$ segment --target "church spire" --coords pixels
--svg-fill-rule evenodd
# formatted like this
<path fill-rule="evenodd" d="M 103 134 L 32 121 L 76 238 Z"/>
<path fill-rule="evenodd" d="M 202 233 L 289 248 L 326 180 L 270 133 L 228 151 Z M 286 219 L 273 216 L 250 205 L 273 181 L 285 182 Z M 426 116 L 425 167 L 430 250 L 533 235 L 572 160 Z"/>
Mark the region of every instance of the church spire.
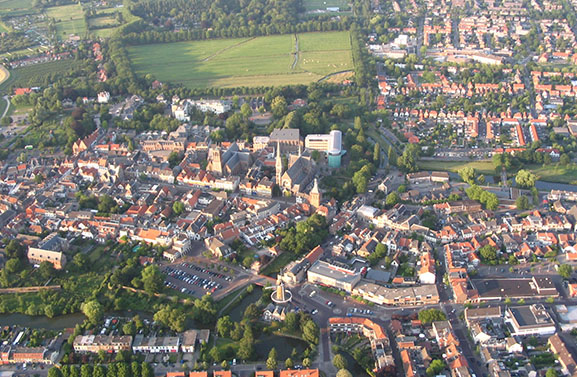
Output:
<path fill-rule="evenodd" d="M 278 141 L 277 143 L 276 158 L 276 162 L 275 166 L 276 170 L 276 183 L 280 188 L 281 184 L 281 179 L 283 171 L 283 165 L 280 150 L 280 144 Z"/>

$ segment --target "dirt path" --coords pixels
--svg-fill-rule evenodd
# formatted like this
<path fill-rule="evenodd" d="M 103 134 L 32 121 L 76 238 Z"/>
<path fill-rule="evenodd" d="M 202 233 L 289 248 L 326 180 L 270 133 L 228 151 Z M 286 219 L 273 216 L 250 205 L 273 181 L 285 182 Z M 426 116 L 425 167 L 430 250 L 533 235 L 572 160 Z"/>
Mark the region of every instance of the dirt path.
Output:
<path fill-rule="evenodd" d="M 318 80 L 319 82 L 324 81 L 328 79 L 333 76 L 345 73 L 353 72 L 353 70 L 345 70 L 343 71 L 335 72 L 327 75 L 323 77 Z"/>
<path fill-rule="evenodd" d="M 202 62 L 206 62 L 221 54 L 230 49 L 235 48 L 239 46 L 255 39 L 257 37 L 253 37 L 243 41 L 242 41 L 238 43 L 227 47 L 213 54 L 202 60 Z"/>
<path fill-rule="evenodd" d="M 294 59 L 293 63 L 291 67 L 291 71 L 295 69 L 299 59 L 299 43 L 298 34 L 295 33 L 295 48 Z"/>

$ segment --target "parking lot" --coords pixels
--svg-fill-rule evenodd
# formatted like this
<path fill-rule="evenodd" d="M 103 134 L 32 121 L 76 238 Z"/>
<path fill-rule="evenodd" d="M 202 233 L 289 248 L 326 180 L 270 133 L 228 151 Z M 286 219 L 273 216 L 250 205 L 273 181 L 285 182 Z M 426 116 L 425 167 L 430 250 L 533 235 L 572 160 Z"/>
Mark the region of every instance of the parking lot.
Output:
<path fill-rule="evenodd" d="M 166 286 L 192 296 L 200 298 L 207 293 L 214 293 L 230 284 L 232 278 L 227 274 L 211 270 L 207 268 L 198 266 L 188 263 L 181 263 L 177 264 L 164 266 L 163 270 L 167 275 L 165 282 Z"/>

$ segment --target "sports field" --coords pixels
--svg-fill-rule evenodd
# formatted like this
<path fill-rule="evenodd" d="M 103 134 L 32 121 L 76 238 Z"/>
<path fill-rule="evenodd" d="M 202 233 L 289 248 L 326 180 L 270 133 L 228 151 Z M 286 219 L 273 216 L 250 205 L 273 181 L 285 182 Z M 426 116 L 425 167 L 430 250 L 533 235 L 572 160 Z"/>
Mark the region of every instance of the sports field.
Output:
<path fill-rule="evenodd" d="M 351 9 L 349 3 L 351 2 L 347 0 L 304 0 L 303 3 L 304 6 L 307 11 L 316 10 L 325 10 L 330 7 L 332 8 L 336 7 L 340 8 L 340 11 Z"/>
<path fill-rule="evenodd" d="M 255 86 L 271 86 L 295 84 L 306 84 L 319 80 L 329 74 L 353 69 L 353 65 L 350 48 L 349 32 L 321 32 L 292 35 L 284 35 L 250 38 L 209 40 L 135 46 L 129 48 L 129 55 L 138 75 L 152 74 L 155 78 L 163 82 L 179 83 L 189 88 Z"/>
<path fill-rule="evenodd" d="M 59 37 L 65 39 L 70 35 L 84 36 L 86 32 L 86 27 L 83 10 L 80 4 L 73 4 L 71 5 L 66 5 L 47 8 L 44 10 L 47 16 L 55 19 L 57 32 Z"/>

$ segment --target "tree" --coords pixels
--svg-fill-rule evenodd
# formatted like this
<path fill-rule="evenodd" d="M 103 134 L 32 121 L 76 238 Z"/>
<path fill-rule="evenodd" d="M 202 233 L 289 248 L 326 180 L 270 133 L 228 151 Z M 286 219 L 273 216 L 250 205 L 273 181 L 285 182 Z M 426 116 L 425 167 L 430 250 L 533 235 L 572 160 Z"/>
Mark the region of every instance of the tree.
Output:
<path fill-rule="evenodd" d="M 162 289 L 164 279 L 162 274 L 156 265 L 148 265 L 142 272 L 141 277 L 144 289 L 147 293 L 152 294 L 157 293 Z"/>
<path fill-rule="evenodd" d="M 249 104 L 245 102 L 241 107 L 241 109 L 240 111 L 242 115 L 245 119 L 248 119 L 251 115 L 252 117 L 252 109 Z"/>
<path fill-rule="evenodd" d="M 526 195 L 521 195 L 519 196 L 518 196 L 515 202 L 517 210 L 526 210 L 530 208 L 529 201 Z"/>
<path fill-rule="evenodd" d="M 233 324 L 231 320 L 230 321 L 230 316 L 223 316 L 225 317 L 220 317 L 217 321 L 216 330 L 217 328 L 217 333 L 222 337 L 228 337 L 230 334 L 233 328 Z"/>
<path fill-rule="evenodd" d="M 210 358 L 216 363 L 220 362 L 222 359 L 221 353 L 218 347 L 214 347 L 210 350 L 209 354 Z"/>
<path fill-rule="evenodd" d="M 273 370 L 277 369 L 278 365 L 277 358 L 278 357 L 276 349 L 273 347 L 270 351 L 268 357 L 266 361 L 266 365 L 268 369 Z"/>
<path fill-rule="evenodd" d="M 49 369 L 48 373 L 48 377 L 63 377 L 62 373 L 59 367 L 53 367 Z"/>
<path fill-rule="evenodd" d="M 102 319 L 104 312 L 102 305 L 96 300 L 92 300 L 86 302 L 81 305 L 81 309 L 84 314 L 91 323 L 95 325 Z"/>
<path fill-rule="evenodd" d="M 292 369 L 294 367 L 294 363 L 292 359 L 291 358 L 287 358 L 285 361 L 285 368 L 288 369 Z"/>
<path fill-rule="evenodd" d="M 392 207 L 398 203 L 400 202 L 400 198 L 397 192 L 394 191 L 387 195 L 385 202 L 386 206 L 391 207 Z"/>
<path fill-rule="evenodd" d="M 565 166 L 567 166 L 571 161 L 571 159 L 568 154 L 562 154 L 560 157 L 560 165 Z"/>
<path fill-rule="evenodd" d="M 180 201 L 175 201 L 172 206 L 172 210 L 175 215 L 178 216 L 182 214 L 184 212 L 185 208 L 184 204 Z"/>
<path fill-rule="evenodd" d="M 243 318 L 249 320 L 257 320 L 260 315 L 259 309 L 255 303 L 251 303 L 245 310 Z"/>
<path fill-rule="evenodd" d="M 80 372 L 80 376 L 83 377 L 92 377 L 93 373 L 93 369 L 91 365 L 87 364 L 83 364 L 81 367 Z"/>
<path fill-rule="evenodd" d="M 564 264 L 558 268 L 558 273 L 561 277 L 565 279 L 569 279 L 573 271 L 572 265 Z"/>
<path fill-rule="evenodd" d="M 54 268 L 53 264 L 47 261 L 43 261 L 42 263 L 41 261 L 39 268 L 38 267 L 38 272 L 43 279 L 48 279 L 52 277 L 53 277 L 56 272 L 55 268 Z"/>
<path fill-rule="evenodd" d="M 497 249 L 493 246 L 489 244 L 485 245 L 479 249 L 479 253 L 484 262 L 488 264 L 495 264 L 497 261 Z"/>
<path fill-rule="evenodd" d="M 388 158 L 389 164 L 393 166 L 397 166 L 397 161 L 398 157 L 397 154 L 392 146 L 393 145 L 389 145 L 388 152 Z"/>
<path fill-rule="evenodd" d="M 271 106 L 271 110 L 275 118 L 279 119 L 286 115 L 287 113 L 287 103 L 285 98 L 281 96 L 276 96 L 272 101 Z"/>
<path fill-rule="evenodd" d="M 125 323 L 122 328 L 124 334 L 127 335 L 135 335 L 136 333 L 136 327 L 133 321 L 128 321 L 130 322 Z"/>
<path fill-rule="evenodd" d="M 310 358 L 306 357 L 308 358 L 304 358 L 302 362 L 303 367 L 308 368 L 311 366 L 311 362 Z"/>
<path fill-rule="evenodd" d="M 434 359 L 430 364 L 426 371 L 427 375 L 429 376 L 433 376 L 437 375 L 445 369 L 445 365 L 443 361 L 438 359 Z"/>
<path fill-rule="evenodd" d="M 311 320 L 310 319 L 306 321 L 302 327 L 302 331 L 303 339 L 309 343 L 313 345 L 317 345 L 318 344 L 319 336 L 319 329 L 317 325 Z"/>
<path fill-rule="evenodd" d="M 516 175 L 515 180 L 518 185 L 522 187 L 529 188 L 534 187 L 537 177 L 535 174 L 529 171 L 522 169 L 521 168 Z"/>
<path fill-rule="evenodd" d="M 335 367 L 337 370 L 346 369 L 348 365 L 347 364 L 347 360 L 340 354 L 336 354 L 334 357 L 332 362 Z"/>
<path fill-rule="evenodd" d="M 76 254 L 75 254 L 73 258 L 73 263 L 79 270 L 83 270 L 87 266 L 89 261 L 87 256 L 84 253 L 80 252 Z"/>
<path fill-rule="evenodd" d="M 545 376 L 548 377 L 557 377 L 559 376 L 558 372 L 554 369 L 553 368 L 549 368 L 547 371 Z"/>
<path fill-rule="evenodd" d="M 400 169 L 406 172 L 414 172 L 418 170 L 417 162 L 419 158 L 420 152 L 419 147 L 414 144 L 407 144 L 404 150 L 402 155 L 397 159 L 397 164 Z"/>
<path fill-rule="evenodd" d="M 21 268 L 21 263 L 19 259 L 13 258 L 7 261 L 5 265 L 5 271 L 9 273 L 14 273 L 18 272 Z"/>
<path fill-rule="evenodd" d="M 377 143 L 374 145 L 373 156 L 373 161 L 378 164 L 380 161 L 380 151 L 381 151 L 379 143 Z"/>
<path fill-rule="evenodd" d="M 446 315 L 441 311 L 437 309 L 431 308 L 432 309 L 428 309 L 420 311 L 418 315 L 419 320 L 424 324 L 428 324 L 437 321 L 441 321 L 446 320 Z"/>
<path fill-rule="evenodd" d="M 337 372 L 336 377 L 352 377 L 351 371 L 350 373 L 347 369 L 341 369 Z"/>
<path fill-rule="evenodd" d="M 183 158 L 183 155 L 175 151 L 174 151 L 172 152 L 171 152 L 168 158 L 168 160 L 170 168 L 174 168 L 175 166 L 179 165 Z"/>
<path fill-rule="evenodd" d="M 463 181 L 468 183 L 470 184 L 474 184 L 475 178 L 475 172 L 474 168 L 470 167 L 464 167 L 460 169 L 459 168 L 458 173 L 459 175 Z"/>
<path fill-rule="evenodd" d="M 246 325 L 243 337 L 239 342 L 238 357 L 244 360 L 250 360 L 254 354 L 254 337 L 252 331 L 251 325 Z"/>
<path fill-rule="evenodd" d="M 8 243 L 5 248 L 6 256 L 9 258 L 14 258 L 23 259 L 26 255 L 24 246 L 18 241 L 14 239 L 13 239 L 8 242 Z"/>

